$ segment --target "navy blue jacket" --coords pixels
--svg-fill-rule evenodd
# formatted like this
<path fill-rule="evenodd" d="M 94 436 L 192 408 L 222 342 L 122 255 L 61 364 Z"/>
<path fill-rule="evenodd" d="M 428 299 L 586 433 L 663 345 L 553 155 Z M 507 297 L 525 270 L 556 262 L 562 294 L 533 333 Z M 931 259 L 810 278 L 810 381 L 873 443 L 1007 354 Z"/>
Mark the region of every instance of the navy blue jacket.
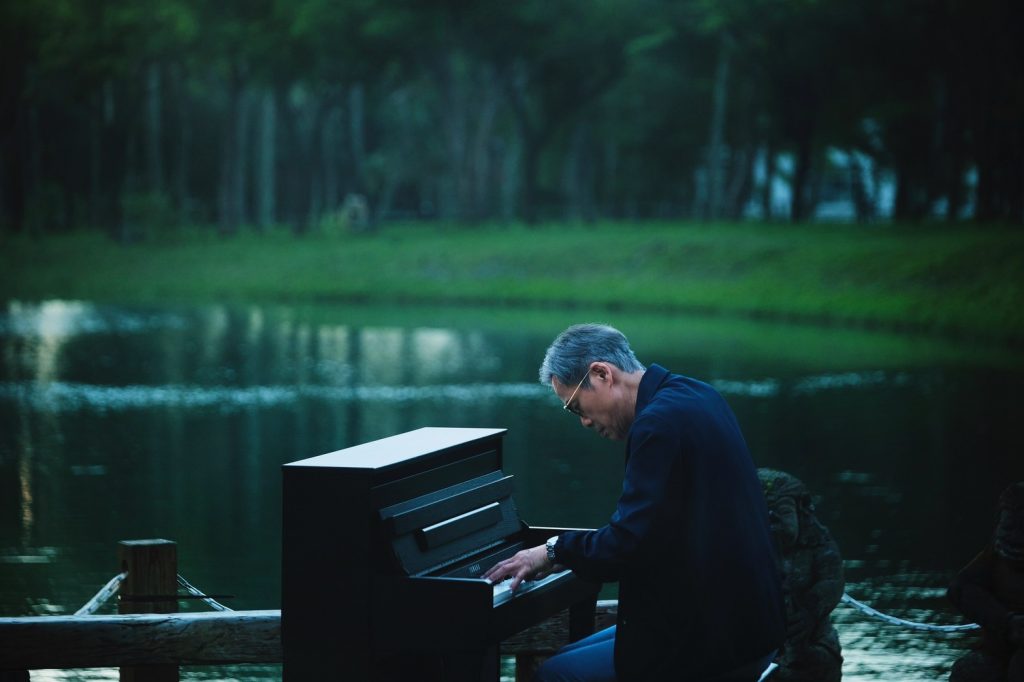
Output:
<path fill-rule="evenodd" d="M 586 579 L 620 582 L 615 661 L 618 679 L 627 682 L 668 679 L 702 680 L 749 663 L 781 646 L 786 631 L 780 580 L 776 573 L 766 505 L 753 463 L 733 412 L 711 386 L 652 365 L 640 380 L 635 419 L 628 434 L 626 462 L 622 492 L 609 523 L 598 530 L 565 532 L 556 545 L 556 559 Z"/>

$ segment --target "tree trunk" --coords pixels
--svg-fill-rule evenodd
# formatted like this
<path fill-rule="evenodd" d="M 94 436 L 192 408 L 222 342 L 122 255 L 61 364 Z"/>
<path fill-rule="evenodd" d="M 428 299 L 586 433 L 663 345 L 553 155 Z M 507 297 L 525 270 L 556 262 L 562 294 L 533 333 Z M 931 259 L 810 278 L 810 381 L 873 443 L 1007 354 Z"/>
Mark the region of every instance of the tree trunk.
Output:
<path fill-rule="evenodd" d="M 765 181 L 761 198 L 762 202 L 763 221 L 770 222 L 773 217 L 773 188 L 776 171 L 776 153 L 774 143 L 769 143 L 765 151 Z"/>
<path fill-rule="evenodd" d="M 102 100 L 99 92 L 94 92 L 91 98 L 89 114 L 89 182 L 88 221 L 90 227 L 97 227 L 101 222 L 101 204 L 102 196 L 101 187 L 103 148 L 101 140 L 102 128 Z"/>
<path fill-rule="evenodd" d="M 588 123 L 579 123 L 571 137 L 564 172 L 563 183 L 567 197 L 566 218 L 571 221 L 583 221 L 590 222 L 594 220 L 594 166 L 591 145 L 592 141 Z"/>
<path fill-rule="evenodd" d="M 707 154 L 708 180 L 708 192 L 706 218 L 710 220 L 719 220 L 722 216 L 725 191 L 727 157 L 724 142 L 724 133 L 726 120 L 728 87 L 731 53 L 731 38 L 723 32 L 719 47 L 713 91 L 713 103 Z"/>
<path fill-rule="evenodd" d="M 235 234 L 244 220 L 245 194 L 245 163 L 247 156 L 244 149 L 247 135 L 247 95 L 239 68 L 235 65 L 229 78 L 227 104 L 227 119 L 223 137 L 221 165 L 221 203 L 220 230 L 222 234 Z"/>
<path fill-rule="evenodd" d="M 800 136 L 797 142 L 797 155 L 792 184 L 791 211 L 791 222 L 801 222 L 809 218 L 810 208 L 810 202 L 808 193 L 812 158 L 812 136 L 810 130 L 805 130 Z"/>
<path fill-rule="evenodd" d="M 39 196 L 42 189 L 42 177 L 38 112 L 38 106 L 31 102 L 28 109 L 28 148 L 27 152 L 28 170 L 28 180 L 26 193 L 29 198 L 29 207 L 33 209 L 30 214 L 30 222 L 29 227 L 32 232 L 42 231 L 42 227 L 39 223 Z"/>
<path fill-rule="evenodd" d="M 439 205 L 442 220 L 465 220 L 468 206 L 467 197 L 468 193 L 467 150 L 469 146 L 468 99 L 466 95 L 465 77 L 460 71 L 459 56 L 450 51 L 442 57 L 435 68 L 439 78 L 444 99 L 442 122 L 445 145 L 448 157 L 446 178 L 442 181 L 442 194 Z"/>
<path fill-rule="evenodd" d="M 126 133 L 118 127 L 123 117 L 122 107 L 118 107 L 118 100 L 114 82 L 107 80 L 101 88 L 102 112 L 101 137 L 100 148 L 105 151 L 101 168 L 101 219 L 112 239 L 121 241 L 122 216 L 120 208 L 120 198 L 124 172 L 125 148 L 122 140 Z"/>
<path fill-rule="evenodd" d="M 352 164 L 353 192 L 365 195 L 366 191 L 365 165 L 366 153 L 365 124 L 365 90 L 362 83 L 355 83 L 349 91 L 349 118 Z"/>
<path fill-rule="evenodd" d="M 498 213 L 501 220 L 506 223 L 512 222 L 519 213 L 518 203 L 521 196 L 521 181 L 525 174 L 521 169 L 522 159 L 522 141 L 514 138 L 509 141 L 504 140 L 499 141 L 495 156 L 498 160 L 497 184 L 498 198 Z"/>
<path fill-rule="evenodd" d="M 471 197 L 471 214 L 474 220 L 494 216 L 494 198 L 500 189 L 496 186 L 492 149 L 494 125 L 499 107 L 499 95 L 492 72 L 485 72 L 480 83 L 482 90 L 478 112 L 475 118 L 477 125 L 474 135 L 469 171 L 472 190 Z"/>
<path fill-rule="evenodd" d="M 29 48 L 30 37 L 24 32 L 17 32 L 14 36 L 8 32 L 10 43 L 6 45 L 8 55 L 23 55 L 18 59 L 7 59 L 0 63 L 0 230 L 8 225 L 15 231 L 22 231 L 24 219 L 26 192 L 24 177 L 24 119 L 25 115 L 24 94 L 28 80 Z"/>
<path fill-rule="evenodd" d="M 538 196 L 538 177 L 541 143 L 533 136 L 524 138 L 523 145 L 521 210 L 524 221 L 531 225 L 538 223 L 539 219 L 539 212 L 537 204 Z"/>
<path fill-rule="evenodd" d="M 312 97 L 309 126 L 303 146 L 307 160 L 306 175 L 309 189 L 307 210 L 305 218 L 305 229 L 308 230 L 317 226 L 322 219 L 324 208 L 324 151 L 322 142 L 324 138 L 324 124 L 328 103 L 321 97 Z"/>
<path fill-rule="evenodd" d="M 854 207 L 857 222 L 864 223 L 871 221 L 874 217 L 875 201 L 869 190 L 864 178 L 866 170 L 858 158 L 856 152 L 851 150 L 848 154 L 848 168 L 851 196 Z"/>
<path fill-rule="evenodd" d="M 286 108 L 286 122 L 289 140 L 287 144 L 289 171 L 286 175 L 288 218 L 294 233 L 303 234 L 319 220 L 322 203 L 322 157 L 320 153 L 324 113 L 326 106 L 325 99 L 317 93 L 299 89 L 292 94 L 301 93 L 301 97 L 288 97 L 292 103 Z"/>
<path fill-rule="evenodd" d="M 220 178 L 219 185 L 219 229 L 222 234 L 233 234 L 238 230 L 237 218 L 233 211 L 233 204 L 232 197 L 234 170 L 232 166 L 237 159 L 234 149 L 236 138 L 234 133 L 235 115 L 239 94 L 233 77 L 228 85 L 227 110 L 224 129 L 221 138 Z"/>
<path fill-rule="evenodd" d="M 731 163 L 731 176 L 724 201 L 723 215 L 732 220 L 741 219 L 745 208 L 752 192 L 753 172 L 753 167 L 755 156 L 754 149 L 750 144 L 735 151 L 732 156 Z"/>
<path fill-rule="evenodd" d="M 160 64 L 152 63 L 146 68 L 146 89 L 144 151 L 147 190 L 155 193 L 162 192 L 164 188 L 163 175 L 162 130 L 162 86 Z"/>
<path fill-rule="evenodd" d="M 276 219 L 276 139 L 277 109 L 276 94 L 273 89 L 269 88 L 263 91 L 260 103 L 260 114 L 258 140 L 258 155 L 255 181 L 256 205 L 256 224 L 264 228 L 273 225 Z"/>
<path fill-rule="evenodd" d="M 252 176 L 251 169 L 251 132 L 253 116 L 253 98 L 250 89 L 243 85 L 240 90 L 240 95 L 236 110 L 235 143 L 236 162 L 233 167 L 234 175 L 232 180 L 234 211 L 238 226 L 249 224 L 251 215 L 249 198 L 251 183 L 247 181 Z"/>
<path fill-rule="evenodd" d="M 189 191 L 190 164 L 191 160 L 192 124 L 190 105 L 186 87 L 184 69 L 179 65 L 175 65 L 170 71 L 175 103 L 175 114 L 176 122 L 172 187 L 173 200 L 179 219 L 186 222 L 192 219 L 191 210 L 191 199 Z"/>
<path fill-rule="evenodd" d="M 323 205 L 325 213 L 329 214 L 338 211 L 341 205 L 340 191 L 341 187 L 340 177 L 341 161 L 340 154 L 341 146 L 344 142 L 342 127 L 344 123 L 344 115 L 340 106 L 334 105 L 330 109 L 325 118 L 321 137 L 323 184 Z"/>

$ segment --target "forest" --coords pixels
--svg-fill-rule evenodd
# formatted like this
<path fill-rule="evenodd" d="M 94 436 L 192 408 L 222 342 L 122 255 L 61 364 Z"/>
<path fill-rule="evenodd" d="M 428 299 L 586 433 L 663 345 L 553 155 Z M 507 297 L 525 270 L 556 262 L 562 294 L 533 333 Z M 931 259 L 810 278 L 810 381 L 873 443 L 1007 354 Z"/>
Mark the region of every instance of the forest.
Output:
<path fill-rule="evenodd" d="M 673 219 L 808 221 L 828 197 L 848 196 L 856 221 L 968 220 L 983 224 L 1024 223 L 1024 3 L 997 0 L 476 0 L 9 0 L 0 6 L 0 233 L 54 233 L 87 228 L 127 241 L 146 230 L 198 226 L 225 234 L 283 226 L 297 234 L 320 229 L 372 229 L 383 222 L 424 220 L 466 223 Z M 885 187 L 892 188 L 891 208 L 881 209 Z M 787 187 L 781 205 L 773 187 Z"/>

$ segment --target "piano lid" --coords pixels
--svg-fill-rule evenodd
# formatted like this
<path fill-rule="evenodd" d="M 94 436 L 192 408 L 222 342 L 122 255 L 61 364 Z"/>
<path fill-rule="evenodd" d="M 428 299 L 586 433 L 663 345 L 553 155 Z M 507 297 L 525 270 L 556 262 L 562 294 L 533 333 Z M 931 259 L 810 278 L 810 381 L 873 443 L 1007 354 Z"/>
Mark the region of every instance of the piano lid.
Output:
<path fill-rule="evenodd" d="M 284 467 L 296 467 L 327 468 L 374 471 L 384 469 L 422 457 L 433 456 L 456 447 L 461 447 L 473 442 L 504 434 L 508 429 L 494 428 L 423 427 L 419 429 L 310 458 L 285 464 Z"/>

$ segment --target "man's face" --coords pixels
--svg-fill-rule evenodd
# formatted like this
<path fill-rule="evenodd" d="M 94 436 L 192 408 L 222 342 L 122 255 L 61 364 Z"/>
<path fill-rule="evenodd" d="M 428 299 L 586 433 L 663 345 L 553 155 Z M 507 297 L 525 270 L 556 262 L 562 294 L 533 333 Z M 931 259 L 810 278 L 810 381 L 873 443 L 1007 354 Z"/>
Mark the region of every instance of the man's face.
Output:
<path fill-rule="evenodd" d="M 575 385 L 563 385 L 556 377 L 552 378 L 552 387 L 558 397 L 566 406 L 568 410 L 577 416 L 584 427 L 592 429 L 605 438 L 613 440 L 624 440 L 629 430 L 630 420 L 623 409 L 623 402 L 610 373 L 603 367 L 596 363 L 591 366 L 589 377 L 590 386 L 582 387 L 573 395 Z"/>

